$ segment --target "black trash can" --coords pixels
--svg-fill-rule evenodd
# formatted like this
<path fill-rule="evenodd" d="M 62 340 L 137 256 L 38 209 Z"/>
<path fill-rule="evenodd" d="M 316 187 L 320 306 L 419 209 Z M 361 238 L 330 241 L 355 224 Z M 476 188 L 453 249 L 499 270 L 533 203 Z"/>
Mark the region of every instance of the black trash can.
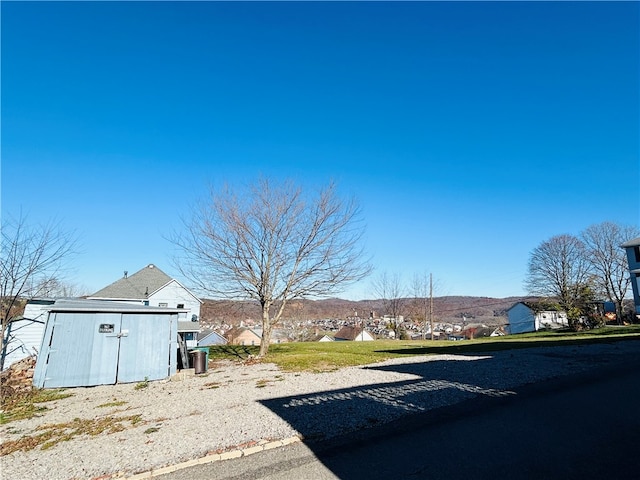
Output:
<path fill-rule="evenodd" d="M 207 353 L 203 351 L 199 350 L 190 351 L 190 355 L 192 356 L 192 363 L 196 374 L 201 374 L 206 373 L 207 369 Z"/>

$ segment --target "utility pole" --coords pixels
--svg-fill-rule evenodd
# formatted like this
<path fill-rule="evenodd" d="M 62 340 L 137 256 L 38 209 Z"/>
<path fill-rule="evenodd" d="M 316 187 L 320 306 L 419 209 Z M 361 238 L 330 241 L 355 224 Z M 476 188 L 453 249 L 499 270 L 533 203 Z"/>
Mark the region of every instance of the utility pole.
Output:
<path fill-rule="evenodd" d="M 430 289 L 429 314 L 430 321 L 431 337 L 432 342 L 434 339 L 434 331 L 433 310 L 433 292 L 432 273 L 430 273 L 430 283 L 429 281 Z"/>

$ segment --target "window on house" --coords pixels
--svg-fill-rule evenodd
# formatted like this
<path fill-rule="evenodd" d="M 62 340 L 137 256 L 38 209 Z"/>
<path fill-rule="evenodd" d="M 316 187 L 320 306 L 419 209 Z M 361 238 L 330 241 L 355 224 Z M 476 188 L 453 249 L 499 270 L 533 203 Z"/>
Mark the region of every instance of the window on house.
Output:
<path fill-rule="evenodd" d="M 184 304 L 177 304 L 177 308 L 182 309 L 184 308 Z"/>
<path fill-rule="evenodd" d="M 163 307 L 164 308 L 168 307 L 168 303 L 162 302 L 160 304 L 159 302 L 159 307 Z"/>
<path fill-rule="evenodd" d="M 640 246 L 635 246 L 634 248 L 635 260 L 636 262 L 640 262 Z"/>

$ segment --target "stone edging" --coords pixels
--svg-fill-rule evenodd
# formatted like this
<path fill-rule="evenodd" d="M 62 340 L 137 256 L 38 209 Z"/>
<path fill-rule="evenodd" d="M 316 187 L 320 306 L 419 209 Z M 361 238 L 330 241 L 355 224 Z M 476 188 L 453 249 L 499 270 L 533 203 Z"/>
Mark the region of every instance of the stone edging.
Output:
<path fill-rule="evenodd" d="M 232 450 L 228 452 L 209 454 L 199 458 L 190 460 L 177 464 L 159 468 L 133 475 L 133 476 L 124 477 L 124 480 L 141 480 L 155 477 L 198 465 L 207 464 L 215 462 L 243 457 L 264 451 L 282 447 L 299 442 L 302 440 L 297 436 L 293 436 L 282 440 L 260 443 L 253 446 L 243 449 Z"/>

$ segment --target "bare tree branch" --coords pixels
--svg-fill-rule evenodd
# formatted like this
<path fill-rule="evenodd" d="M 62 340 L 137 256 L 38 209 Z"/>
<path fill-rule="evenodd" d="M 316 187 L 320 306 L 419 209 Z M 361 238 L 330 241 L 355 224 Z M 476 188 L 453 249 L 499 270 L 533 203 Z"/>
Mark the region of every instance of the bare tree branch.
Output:
<path fill-rule="evenodd" d="M 401 323 L 399 320 L 404 311 L 405 305 L 405 298 L 406 290 L 401 279 L 400 275 L 396 273 L 390 274 L 385 271 L 379 274 L 372 282 L 372 290 L 382 301 L 385 316 L 388 315 L 392 318 L 392 328 L 396 339 L 400 337 L 401 329 Z"/>
<path fill-rule="evenodd" d="M 589 227 L 582 233 L 581 237 L 586 247 L 587 260 L 591 268 L 598 293 L 604 296 L 615 304 L 617 321 L 621 323 L 624 315 L 623 306 L 625 297 L 629 291 L 631 279 L 629 275 L 625 251 L 619 246 L 627 241 L 640 236 L 640 230 L 633 226 L 625 226 L 610 222 L 604 222 Z"/>
<path fill-rule="evenodd" d="M 530 294 L 544 296 L 557 297 L 561 306 L 568 310 L 577 306 L 581 299 L 585 288 L 590 285 L 590 276 L 589 265 L 586 259 L 584 243 L 575 236 L 564 234 L 555 236 L 541 244 L 532 251 L 529 261 L 526 284 Z"/>
<path fill-rule="evenodd" d="M 217 190 L 211 189 L 209 198 L 195 209 L 192 216 L 184 222 L 184 230 L 173 235 L 169 240 L 176 245 L 181 253 L 173 259 L 177 269 L 202 291 L 216 297 L 253 299 L 260 303 L 262 310 L 263 335 L 260 352 L 261 357 L 267 353 L 272 328 L 279 320 L 289 300 L 296 298 L 329 296 L 338 292 L 348 284 L 364 278 L 371 271 L 361 246 L 363 227 L 359 219 L 360 211 L 354 201 L 345 201 L 337 195 L 335 184 L 331 183 L 315 197 L 290 181 L 279 183 L 263 178 L 238 195 L 228 187 Z"/>
<path fill-rule="evenodd" d="M 13 321 L 21 306 L 30 299 L 47 294 L 55 283 L 60 283 L 63 275 L 65 261 L 76 252 L 77 243 L 72 234 L 64 231 L 55 223 L 31 227 L 27 225 L 27 220 L 22 214 L 16 218 L 5 216 L 2 224 L 0 262 L 0 309 L 2 353 L 6 348 L 5 332 L 10 322 Z M 4 367 L 4 355 L 1 356 L 0 369 Z"/>

